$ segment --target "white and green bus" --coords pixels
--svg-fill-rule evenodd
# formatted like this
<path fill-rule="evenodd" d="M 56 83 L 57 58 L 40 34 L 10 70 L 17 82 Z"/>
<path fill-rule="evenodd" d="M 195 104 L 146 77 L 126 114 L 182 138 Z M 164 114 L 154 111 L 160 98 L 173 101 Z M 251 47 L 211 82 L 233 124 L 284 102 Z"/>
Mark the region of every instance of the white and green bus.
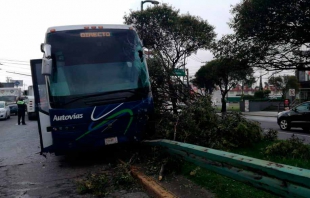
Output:
<path fill-rule="evenodd" d="M 136 32 L 131 26 L 125 25 L 75 25 L 73 26 L 61 26 L 48 28 L 46 34 L 45 41 L 41 46 L 41 50 L 44 54 L 42 59 L 31 60 L 31 64 L 34 92 L 38 115 L 38 121 L 42 152 L 51 152 L 60 153 L 70 150 L 86 150 L 123 142 L 136 142 L 141 140 L 149 117 L 153 110 L 153 102 L 148 71 L 143 51 L 143 46 Z"/>

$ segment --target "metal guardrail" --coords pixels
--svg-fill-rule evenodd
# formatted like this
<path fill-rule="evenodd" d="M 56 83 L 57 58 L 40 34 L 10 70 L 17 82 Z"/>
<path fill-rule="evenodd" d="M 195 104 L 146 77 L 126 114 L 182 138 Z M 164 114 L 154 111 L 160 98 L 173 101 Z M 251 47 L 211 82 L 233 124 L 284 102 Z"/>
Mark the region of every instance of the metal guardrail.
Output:
<path fill-rule="evenodd" d="M 245 156 L 222 151 L 199 146 L 185 143 L 162 139 L 162 140 L 143 141 L 145 144 L 164 147 L 170 154 L 175 155 L 204 168 L 240 181 L 285 197 L 310 197 L 310 170 L 300 168 L 272 162 L 253 158 Z"/>

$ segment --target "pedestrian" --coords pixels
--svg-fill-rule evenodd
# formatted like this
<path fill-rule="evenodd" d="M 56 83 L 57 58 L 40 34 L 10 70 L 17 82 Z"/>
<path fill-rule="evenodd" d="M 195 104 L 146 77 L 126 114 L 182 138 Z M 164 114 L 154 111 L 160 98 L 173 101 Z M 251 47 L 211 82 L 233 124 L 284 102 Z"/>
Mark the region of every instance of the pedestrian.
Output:
<path fill-rule="evenodd" d="M 26 125 L 25 120 L 25 114 L 27 106 L 24 100 L 20 97 L 19 97 L 16 103 L 17 103 L 18 109 L 18 123 L 16 124 L 20 125 L 20 120 L 22 120 L 22 125 Z"/>

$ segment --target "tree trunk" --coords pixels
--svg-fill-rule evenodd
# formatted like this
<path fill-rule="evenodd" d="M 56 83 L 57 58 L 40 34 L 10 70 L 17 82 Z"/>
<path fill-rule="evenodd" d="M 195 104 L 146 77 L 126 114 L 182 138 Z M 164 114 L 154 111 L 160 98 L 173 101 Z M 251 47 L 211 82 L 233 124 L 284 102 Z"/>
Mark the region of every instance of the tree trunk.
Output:
<path fill-rule="evenodd" d="M 172 103 L 173 113 L 175 114 L 179 113 L 177 111 L 177 104 L 176 106 L 177 100 L 177 94 L 174 86 L 170 80 L 170 76 L 169 79 L 169 89 L 171 101 Z"/>
<path fill-rule="evenodd" d="M 226 112 L 226 104 L 225 95 L 221 97 L 223 98 L 221 99 L 222 103 L 222 108 L 221 112 L 224 113 Z"/>

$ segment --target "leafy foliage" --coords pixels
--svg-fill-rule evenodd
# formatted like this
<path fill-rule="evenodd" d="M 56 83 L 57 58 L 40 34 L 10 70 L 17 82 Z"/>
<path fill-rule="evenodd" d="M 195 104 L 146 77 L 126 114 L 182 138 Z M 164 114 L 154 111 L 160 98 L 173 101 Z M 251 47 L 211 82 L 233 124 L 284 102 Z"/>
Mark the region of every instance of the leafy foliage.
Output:
<path fill-rule="evenodd" d="M 268 97 L 271 92 L 270 90 L 259 90 L 254 92 L 254 97 L 257 98 L 268 98 Z"/>
<path fill-rule="evenodd" d="M 151 57 L 149 57 L 154 66 L 163 72 L 161 74 L 149 72 L 155 82 L 153 83 L 161 84 L 160 90 L 154 90 L 155 94 L 165 93 L 160 95 L 160 99 L 168 98 L 172 103 L 174 113 L 177 114 L 177 106 L 176 104 L 178 100 L 177 95 L 181 92 L 185 92 L 184 90 L 188 89 L 180 79 L 174 75 L 175 69 L 184 69 L 186 62 L 186 58 L 192 54 L 197 52 L 198 49 L 209 49 L 216 35 L 214 32 L 214 27 L 210 25 L 207 21 L 197 16 L 193 16 L 189 14 L 185 14 L 181 15 L 178 10 L 166 4 L 163 4 L 150 8 L 143 11 L 131 11 L 130 14 L 124 16 L 125 23 L 133 25 L 142 39 L 145 45 L 152 53 Z M 174 85 L 181 85 L 178 87 Z"/>
<path fill-rule="evenodd" d="M 115 190 L 120 189 L 128 189 L 128 190 L 133 188 L 136 187 L 136 183 L 132 176 L 130 174 L 127 164 L 119 164 L 110 171 L 106 170 L 98 173 L 92 173 L 88 174 L 85 178 L 77 182 L 78 186 L 78 190 L 79 194 L 93 194 L 97 196 L 104 197 L 108 195 Z"/>
<path fill-rule="evenodd" d="M 298 138 L 293 135 L 289 140 L 287 140 L 275 143 L 265 148 L 265 149 L 264 153 L 268 156 L 274 156 L 287 158 L 296 159 L 300 159 L 309 160 L 310 156 L 310 146 L 304 144 L 304 140 Z"/>
<path fill-rule="evenodd" d="M 271 77 L 268 81 L 268 83 L 275 86 L 276 88 L 277 89 L 282 91 L 283 96 L 285 96 L 287 92 L 288 94 L 289 89 L 295 89 L 295 92 L 298 93 L 299 91 L 300 86 L 298 80 L 295 76 L 278 76 L 276 77 Z"/>
<path fill-rule="evenodd" d="M 264 140 L 269 141 L 273 141 L 277 140 L 278 136 L 278 131 L 273 129 L 269 129 L 268 131 L 264 132 L 263 137 Z"/>
<path fill-rule="evenodd" d="M 161 4 L 161 5 L 149 8 L 143 11 L 133 11 L 128 15 L 124 16 L 125 23 L 133 25 L 144 42 L 149 44 L 148 47 L 153 50 L 162 52 L 162 55 L 169 57 L 172 64 L 177 63 L 180 56 L 189 55 L 201 48 L 208 48 L 216 35 L 214 32 L 214 27 L 208 24 L 209 23 L 199 17 L 190 15 L 191 14 L 180 15 L 179 11 L 166 4 Z"/>
<path fill-rule="evenodd" d="M 262 130 L 259 123 L 254 121 L 250 121 L 246 119 L 239 113 L 234 112 L 230 114 L 226 115 L 224 119 L 221 119 L 219 126 L 218 135 L 223 138 L 223 144 L 224 148 L 238 148 L 250 147 L 254 145 L 254 143 L 258 142 L 262 140 Z"/>
<path fill-rule="evenodd" d="M 228 91 L 235 87 L 240 81 L 245 81 L 248 79 L 252 79 L 253 75 L 253 68 L 248 67 L 246 63 L 237 60 L 231 59 L 223 58 L 219 59 L 213 60 L 207 63 L 199 69 L 195 75 L 197 84 L 201 86 L 203 82 L 204 83 L 213 83 L 219 86 L 221 93 L 222 97 L 222 101 L 224 101 Z M 226 102 L 222 102 L 222 112 L 226 112 Z"/>
<path fill-rule="evenodd" d="M 310 62 L 310 55 L 309 51 L 303 49 L 303 47 L 309 47 L 310 40 L 308 36 L 310 29 L 310 19 L 309 15 L 310 7 L 310 2 L 305 0 L 298 0 L 294 1 L 280 0 L 275 1 L 265 0 L 243 0 L 241 3 L 236 5 L 232 10 L 234 17 L 230 25 L 235 31 L 237 37 L 243 45 L 247 45 L 250 53 L 247 60 L 251 60 L 256 66 L 271 70 L 295 69 L 302 70 L 308 70 Z"/>
<path fill-rule="evenodd" d="M 212 105 L 211 98 L 208 96 L 204 97 L 200 97 L 190 105 L 182 109 L 182 110 L 178 115 L 169 113 L 162 114 L 160 119 L 156 123 L 156 135 L 152 138 L 156 139 L 161 138 L 170 139 L 182 142 L 185 142 L 206 147 L 226 150 L 231 148 L 246 147 L 252 146 L 256 142 L 260 141 L 262 138 L 262 131 L 258 123 L 256 122 L 246 120 L 240 113 L 233 113 L 227 114 L 224 118 L 218 115 Z"/>
<path fill-rule="evenodd" d="M 85 194 L 90 193 L 94 194 L 98 196 L 104 196 L 108 195 L 110 191 L 108 190 L 109 180 L 107 176 L 103 174 L 102 175 L 92 174 L 88 174 L 86 178 L 82 181 L 79 181 L 78 184 L 78 190 L 79 194 Z"/>

